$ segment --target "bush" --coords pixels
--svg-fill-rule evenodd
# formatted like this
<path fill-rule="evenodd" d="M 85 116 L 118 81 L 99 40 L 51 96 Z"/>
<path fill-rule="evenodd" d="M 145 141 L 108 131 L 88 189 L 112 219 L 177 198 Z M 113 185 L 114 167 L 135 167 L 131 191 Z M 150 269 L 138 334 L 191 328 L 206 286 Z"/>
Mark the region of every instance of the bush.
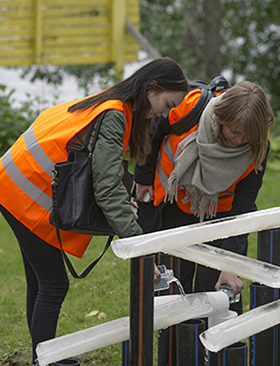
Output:
<path fill-rule="evenodd" d="M 0 156 L 2 156 L 16 140 L 31 124 L 36 118 L 42 110 L 42 106 L 47 102 L 45 101 L 41 101 L 39 97 L 31 98 L 30 94 L 26 94 L 28 100 L 21 102 L 19 107 L 15 107 L 15 100 L 12 95 L 15 93 L 15 89 L 8 91 L 6 86 L 0 84 Z"/>

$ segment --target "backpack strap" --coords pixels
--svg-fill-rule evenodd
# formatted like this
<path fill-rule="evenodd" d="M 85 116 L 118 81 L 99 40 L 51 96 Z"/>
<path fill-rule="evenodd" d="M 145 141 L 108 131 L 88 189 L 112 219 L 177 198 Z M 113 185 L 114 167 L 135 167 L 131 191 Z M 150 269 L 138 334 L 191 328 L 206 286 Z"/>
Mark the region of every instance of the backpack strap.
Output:
<path fill-rule="evenodd" d="M 170 133 L 177 135 L 181 135 L 186 132 L 193 128 L 195 125 L 199 123 L 199 120 L 203 111 L 210 100 L 215 94 L 217 92 L 222 92 L 226 89 L 232 87 L 224 77 L 220 75 L 216 77 L 212 80 L 210 84 L 204 81 L 197 80 L 193 81 L 192 80 L 188 80 L 189 85 L 191 89 L 201 89 L 201 94 L 199 99 L 197 103 L 193 109 L 185 116 L 179 121 L 171 126 L 170 127 Z"/>
<path fill-rule="evenodd" d="M 193 128 L 199 121 L 201 115 L 204 109 L 210 100 L 213 96 L 213 92 L 209 90 L 203 89 L 202 89 L 200 97 L 197 103 L 193 109 L 185 116 L 176 123 L 174 125 L 170 126 L 171 133 L 175 135 L 181 135 L 186 132 Z"/>
<path fill-rule="evenodd" d="M 221 75 L 214 78 L 209 85 L 211 91 L 216 92 L 223 92 L 227 89 L 232 87 L 231 86 L 227 80 L 222 76 Z"/>
<path fill-rule="evenodd" d="M 210 88 L 210 84 L 205 81 L 199 80 L 193 80 L 187 79 L 188 85 L 189 83 L 190 90 L 197 89 L 202 89 L 211 90 Z"/>
<path fill-rule="evenodd" d="M 195 89 L 199 89 L 203 90 L 204 89 L 209 90 L 213 92 L 222 92 L 226 89 L 231 87 L 231 86 L 224 76 L 220 75 L 216 77 L 210 82 L 210 84 L 204 81 L 198 80 L 191 80 L 187 79 L 189 85 L 191 90 Z"/>

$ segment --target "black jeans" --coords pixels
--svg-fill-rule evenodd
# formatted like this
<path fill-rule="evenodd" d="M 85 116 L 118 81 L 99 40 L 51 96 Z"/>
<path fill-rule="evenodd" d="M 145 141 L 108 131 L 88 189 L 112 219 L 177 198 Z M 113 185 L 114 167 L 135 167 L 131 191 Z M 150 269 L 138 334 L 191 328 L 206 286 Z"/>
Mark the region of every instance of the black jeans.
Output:
<path fill-rule="evenodd" d="M 5 209 L 0 204 L 0 210 L 13 231 L 19 243 L 23 259 L 27 284 L 27 321 L 32 340 L 33 353 L 32 358 L 33 365 L 37 357 L 36 352 L 36 344 L 55 337 L 58 319 L 62 303 L 68 291 L 69 286 L 69 282 L 60 250 L 47 243 L 34 234 Z"/>

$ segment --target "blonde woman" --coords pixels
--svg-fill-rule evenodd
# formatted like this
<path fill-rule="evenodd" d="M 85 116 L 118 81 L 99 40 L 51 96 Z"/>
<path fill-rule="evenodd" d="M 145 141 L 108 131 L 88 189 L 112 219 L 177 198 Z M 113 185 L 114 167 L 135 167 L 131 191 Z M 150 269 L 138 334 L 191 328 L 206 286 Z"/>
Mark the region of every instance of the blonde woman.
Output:
<path fill-rule="evenodd" d="M 221 95 L 211 99 L 200 119 L 199 124 L 181 136 L 167 135 L 162 140 L 160 136 L 154 140 L 154 144 L 160 146 L 158 155 L 150 155 L 144 168 L 136 164 L 135 173 L 135 179 L 137 183 L 137 197 L 139 205 L 139 222 L 145 232 L 149 232 L 196 223 L 203 220 L 241 214 L 256 210 L 255 201 L 262 182 L 269 147 L 268 130 L 273 123 L 274 118 L 273 113 L 265 94 L 261 87 L 248 81 L 243 81 L 230 88 Z M 228 283 L 233 289 L 234 294 L 240 293 L 243 288 L 243 283 L 237 276 L 212 269 L 186 261 L 180 261 L 181 270 L 179 277 L 187 293 L 194 291 L 210 291 L 217 290 L 222 283 Z M 247 234 L 222 240 L 217 240 L 211 244 L 246 256 L 247 250 Z M 186 113 L 195 106 L 201 93 L 200 89 L 189 92 L 180 105 L 169 112 L 169 121 L 173 122 L 180 111 L 185 110 Z M 143 198 L 147 191 L 152 199 L 151 203 L 144 203 Z M 242 313 L 242 302 L 234 307 L 238 313 Z"/>

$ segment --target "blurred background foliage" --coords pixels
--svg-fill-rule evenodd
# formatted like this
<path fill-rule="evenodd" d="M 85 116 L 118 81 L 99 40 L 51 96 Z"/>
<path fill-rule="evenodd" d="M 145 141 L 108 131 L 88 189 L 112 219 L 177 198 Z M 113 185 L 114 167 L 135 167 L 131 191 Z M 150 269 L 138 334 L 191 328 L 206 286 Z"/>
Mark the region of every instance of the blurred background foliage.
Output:
<path fill-rule="evenodd" d="M 224 75 L 232 85 L 241 80 L 246 79 L 261 85 L 269 98 L 275 114 L 276 123 L 270 135 L 271 146 L 264 186 L 258 198 L 258 207 L 261 209 L 278 205 L 279 201 L 277 181 L 280 168 L 280 0 L 140 0 L 141 14 L 141 32 L 160 53 L 164 57 L 169 57 L 177 61 L 183 68 L 189 79 L 199 79 L 209 81 L 219 74 Z M 63 321 L 58 330 L 61 335 L 80 329 L 82 323 L 84 328 L 99 324 L 99 320 L 85 317 L 92 309 L 101 309 L 108 314 L 108 320 L 127 315 L 129 303 L 122 301 L 128 297 L 123 294 L 128 292 L 127 282 L 118 281 L 118 287 L 112 288 L 110 280 L 116 268 L 118 279 L 126 278 L 129 268 L 115 257 L 109 252 L 108 257 L 103 259 L 103 278 L 90 279 L 75 285 L 81 287 L 80 292 L 84 298 L 82 304 L 74 284 L 70 285 L 75 291 L 69 292 L 70 300 L 65 303 L 62 313 Z M 30 339 L 26 340 L 28 335 L 24 313 L 25 300 L 22 294 L 22 286 L 23 276 L 18 272 L 23 270 L 14 257 L 18 251 L 0 249 L 3 265 L 1 266 L 3 282 L 9 284 L 7 291 L 10 295 L 9 299 L 13 304 L 2 303 L 9 312 L 2 311 L 4 321 L 8 321 L 11 326 L 4 327 L 8 335 L 0 351 L 0 358 L 5 361 L 10 354 L 21 355 L 27 349 L 25 359 L 29 359 Z M 28 95 L 25 102 L 17 103 L 15 108 L 14 97 L 15 90 L 8 90 L 5 85 L 0 85 L 0 156 L 4 153 L 35 119 L 45 106 L 56 102 L 56 95 L 51 95 L 52 100 L 45 101 Z M 58 86 L 68 74 L 73 76 L 85 97 L 95 82 L 96 76 L 100 76 L 100 89 L 111 83 L 119 80 L 119 75 L 115 75 L 111 64 L 94 65 L 46 67 L 41 66 L 23 69 L 22 77 L 27 78 L 32 82 L 39 79 Z M 121 350 L 110 349 L 97 351 L 92 357 L 100 359 L 96 364 L 119 364 Z M 1 229 L 3 247 L 10 248 L 12 240 L 11 233 L 4 234 L 10 228 L 2 224 Z M 88 253 L 94 258 L 99 247 L 93 246 Z M 106 281 L 106 293 L 101 293 L 103 287 L 99 281 Z M 14 265 L 12 272 L 14 277 L 10 278 L 11 271 L 6 269 Z M 256 257 L 256 253 L 249 252 L 249 257 Z M 112 307 L 112 295 L 117 306 Z M 126 272 L 120 276 L 120 267 Z M 112 360 L 118 353 L 118 362 Z M 14 288 L 11 293 L 10 286 L 11 280 Z M 251 250 L 256 250 L 255 245 L 250 245 Z M 248 306 L 249 294 L 244 305 Z M 78 299 L 76 308 L 74 299 Z M 115 299 L 120 294 L 120 300 Z"/>
<path fill-rule="evenodd" d="M 159 52 L 164 57 L 169 57 L 177 61 L 183 68 L 189 79 L 201 79 L 210 82 L 216 75 L 223 74 L 232 85 L 241 80 L 245 79 L 260 84 L 267 94 L 276 116 L 276 123 L 271 134 L 272 145 L 271 159 L 276 161 L 274 165 L 275 169 L 280 156 L 280 137 L 280 78 L 280 0 L 176 0 L 172 2 L 168 0 L 140 0 L 141 22 L 141 31 L 144 36 Z M 90 89 L 96 81 L 95 77 L 100 76 L 100 89 L 120 79 L 114 73 L 112 64 L 99 64 L 97 65 L 65 66 L 50 67 L 44 66 L 23 68 L 22 77 L 27 78 L 32 82 L 39 79 L 55 85 L 60 85 L 67 74 L 75 77 L 77 84 L 85 96 L 89 94 Z M 2 154 L 20 133 L 32 122 L 37 111 L 36 106 L 44 102 L 36 100 L 33 104 L 31 99 L 20 107 L 10 112 L 13 91 L 7 92 L 3 86 L 0 91 L 0 126 L 1 130 L 0 153 Z"/>
<path fill-rule="evenodd" d="M 41 100 L 37 97 L 35 98 L 28 94 L 26 95 L 27 97 L 26 101 L 20 103 L 20 107 L 15 107 L 14 104 L 15 101 L 13 97 L 15 90 L 8 90 L 6 85 L 0 85 L 0 156 L 4 154 L 5 152 L 15 141 L 30 125 L 37 117 L 46 102 Z"/>

